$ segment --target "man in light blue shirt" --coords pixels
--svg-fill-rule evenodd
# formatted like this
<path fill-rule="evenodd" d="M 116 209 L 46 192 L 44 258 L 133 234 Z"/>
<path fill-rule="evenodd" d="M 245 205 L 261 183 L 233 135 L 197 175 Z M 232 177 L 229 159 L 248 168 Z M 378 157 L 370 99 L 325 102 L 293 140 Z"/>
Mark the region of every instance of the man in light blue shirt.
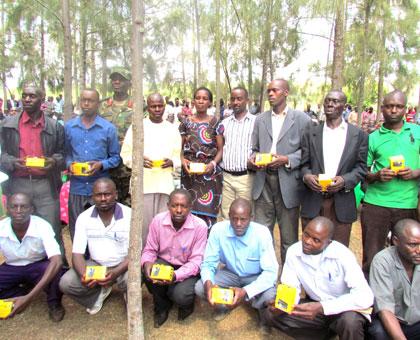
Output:
<path fill-rule="evenodd" d="M 233 304 L 228 307 L 233 309 L 245 301 L 250 301 L 251 305 L 261 313 L 266 307 L 265 302 L 275 298 L 275 285 L 278 273 L 278 264 L 273 246 L 272 238 L 268 228 L 260 224 L 251 221 L 251 202 L 242 198 L 238 198 L 231 204 L 229 212 L 229 221 L 223 221 L 214 225 L 211 230 L 206 248 L 203 262 L 201 268 L 201 280 L 197 282 L 195 289 L 196 295 L 206 299 L 214 307 L 210 289 L 215 286 L 234 289 L 234 297 Z M 223 305 L 217 305 L 215 320 L 222 320 L 227 314 L 229 310 Z M 219 269 L 220 262 L 225 265 Z"/>

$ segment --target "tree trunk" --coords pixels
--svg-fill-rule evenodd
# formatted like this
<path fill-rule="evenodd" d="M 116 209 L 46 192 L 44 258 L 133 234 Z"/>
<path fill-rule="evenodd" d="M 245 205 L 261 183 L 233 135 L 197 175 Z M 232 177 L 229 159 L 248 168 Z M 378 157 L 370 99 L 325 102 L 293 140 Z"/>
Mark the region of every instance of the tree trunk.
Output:
<path fill-rule="evenodd" d="M 133 111 L 133 149 L 132 154 L 133 158 L 132 179 L 132 213 L 129 246 L 128 290 L 128 338 L 131 340 L 140 340 L 144 339 L 144 332 L 142 308 L 141 279 L 140 256 L 142 248 L 142 234 L 144 203 L 143 188 L 144 137 L 143 130 L 143 51 L 144 21 L 144 5 L 142 0 L 133 0 L 131 5 L 132 19 L 132 34 L 131 45 L 132 67 Z"/>
<path fill-rule="evenodd" d="M 343 86 L 344 82 L 343 74 L 344 66 L 344 44 L 345 22 L 345 5 L 344 0 L 338 0 L 337 3 L 335 22 L 334 35 L 334 49 L 333 56 L 332 79 L 332 84 L 331 86 L 333 90 L 341 90 Z"/>
<path fill-rule="evenodd" d="M 194 8 L 195 16 L 196 30 L 197 50 L 197 81 L 199 85 L 200 87 L 201 85 L 202 80 L 201 75 L 202 77 L 201 70 L 201 49 L 200 28 L 200 21 L 198 4 L 198 0 L 194 0 Z"/>
<path fill-rule="evenodd" d="M 86 79 L 87 69 L 87 54 L 86 50 L 87 44 L 87 21 L 86 14 L 81 9 L 80 38 L 80 49 L 79 53 L 80 57 L 80 85 L 82 89 L 86 88 L 86 83 L 87 83 Z M 81 3 L 83 8 L 87 6 L 87 4 L 86 0 L 83 0 Z"/>
<path fill-rule="evenodd" d="M 216 20 L 215 37 L 216 59 L 216 115 L 220 120 L 220 85 L 221 87 L 220 80 L 220 70 L 221 48 L 220 25 L 220 0 L 216 0 Z"/>
<path fill-rule="evenodd" d="M 72 116 L 72 43 L 70 21 L 70 9 L 69 0 L 61 0 L 62 12 L 62 19 L 64 31 L 64 95 L 64 109 L 63 107 L 65 121 L 69 120 Z"/>
<path fill-rule="evenodd" d="M 0 109 L 4 112 L 7 107 L 7 100 L 8 96 L 7 94 L 6 77 L 6 73 L 4 67 L 5 67 L 3 64 L 2 69 L 1 76 L 2 80 L 3 98 L 3 108 Z M 2 46 L 6 47 L 6 37 L 5 32 L 6 34 L 5 25 L 5 0 L 3 0 L 2 3 L 1 21 L 2 29 L 2 36 L 1 38 L 2 42 Z M 5 52 L 6 48 L 1 48 L 2 60 L 5 60 L 6 56 L 5 57 Z"/>
<path fill-rule="evenodd" d="M 91 35 L 91 58 L 90 62 L 91 76 L 91 82 L 90 87 L 92 88 L 96 88 L 96 69 L 95 50 L 95 40 L 93 35 Z"/>
<path fill-rule="evenodd" d="M 382 35 L 381 39 L 382 43 L 381 45 L 382 47 L 379 52 L 380 53 L 379 58 L 380 58 L 379 62 L 378 75 L 378 99 L 377 108 L 376 123 L 377 125 L 381 117 L 381 107 L 384 93 L 384 87 L 383 89 L 384 81 L 384 76 L 386 52 L 385 47 L 386 40 L 385 31 L 385 27 L 383 27 Z M 383 25 L 385 25 L 385 22 L 383 22 Z"/>
<path fill-rule="evenodd" d="M 181 42 L 181 52 L 182 70 L 182 77 L 183 95 L 184 100 L 187 96 L 186 89 L 186 82 L 185 65 L 185 53 L 183 45 L 183 42 Z"/>
<path fill-rule="evenodd" d="M 80 94 L 80 90 L 78 74 L 79 69 L 78 68 L 77 51 L 77 44 L 75 40 L 74 42 L 73 49 L 75 57 L 73 59 L 73 74 L 74 84 L 76 103 L 75 105 L 78 110 L 80 107 L 80 103 L 78 99 L 79 99 Z"/>
<path fill-rule="evenodd" d="M 40 29 L 40 49 L 41 49 L 40 53 L 41 61 L 39 65 L 40 71 L 40 86 L 44 92 L 45 94 L 45 35 L 44 20 L 45 19 L 41 18 Z"/>
<path fill-rule="evenodd" d="M 361 117 L 362 119 L 361 113 L 363 112 L 364 96 L 365 85 L 365 81 L 367 70 L 366 49 L 367 41 L 369 33 L 369 21 L 372 4 L 373 0 L 365 0 L 364 5 L 365 5 L 364 18 L 364 22 L 363 27 L 364 27 L 361 47 L 362 45 L 361 57 L 360 70 L 361 70 L 359 79 L 357 99 L 358 119 L 358 126 L 362 125 L 361 124 Z"/>

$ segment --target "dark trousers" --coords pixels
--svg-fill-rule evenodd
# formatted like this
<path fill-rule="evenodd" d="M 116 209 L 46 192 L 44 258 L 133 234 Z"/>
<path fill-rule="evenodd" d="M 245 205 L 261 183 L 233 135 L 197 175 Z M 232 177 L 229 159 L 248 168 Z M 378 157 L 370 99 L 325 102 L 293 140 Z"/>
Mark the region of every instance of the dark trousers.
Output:
<path fill-rule="evenodd" d="M 390 340 L 388 334 L 384 328 L 382 323 L 379 317 L 375 317 L 372 322 L 368 330 L 369 338 L 373 340 Z M 406 338 L 412 340 L 420 340 L 420 321 L 412 325 L 407 325 L 400 323 L 401 328 Z"/>
<path fill-rule="evenodd" d="M 280 232 L 281 244 L 281 255 L 282 263 L 285 263 L 285 257 L 288 247 L 298 241 L 299 208 L 300 207 L 290 208 L 290 209 L 285 206 L 280 188 L 278 174 L 271 174 L 267 173 L 263 191 L 260 197 L 255 202 L 255 221 L 268 227 L 272 235 L 274 241 L 273 230 L 276 222 L 278 223 Z"/>
<path fill-rule="evenodd" d="M 343 223 L 338 220 L 335 211 L 335 206 L 333 198 L 324 198 L 322 202 L 321 210 L 320 211 L 319 216 L 323 216 L 329 219 L 334 223 L 335 229 L 333 239 L 343 244 L 348 247 L 349 246 L 352 223 Z M 311 220 L 307 218 L 302 217 L 301 219 L 302 227 L 302 231 L 306 226 Z"/>
<path fill-rule="evenodd" d="M 28 294 L 33 287 L 41 280 L 49 264 L 49 260 L 44 260 L 37 262 L 22 266 L 14 266 L 3 263 L 0 267 L 0 298 L 3 299 L 11 298 Z M 64 269 L 61 269 L 49 284 L 46 286 L 45 291 L 47 295 L 47 300 L 48 306 L 55 306 L 61 303 L 62 294 L 59 288 L 59 282 L 61 277 L 64 273 Z"/>
<path fill-rule="evenodd" d="M 319 315 L 313 320 L 309 320 L 284 313 L 275 315 L 268 309 L 266 309 L 263 314 L 264 322 L 268 325 L 279 329 L 283 332 L 296 339 L 308 340 L 321 339 L 328 339 L 336 334 L 339 336 L 339 339 L 352 340 L 359 340 L 364 339 L 364 330 L 367 319 L 360 314 L 356 312 L 351 311 L 329 316 Z"/>
<path fill-rule="evenodd" d="M 153 296 L 154 304 L 154 309 L 155 313 L 159 313 L 163 311 L 168 310 L 172 307 L 173 302 L 177 304 L 181 308 L 186 308 L 191 307 L 194 303 L 195 294 L 194 289 L 195 284 L 199 278 L 198 276 L 194 276 L 186 279 L 181 282 L 176 282 L 170 285 L 160 286 L 162 285 L 154 284 L 150 280 L 145 280 L 145 283 L 149 291 Z M 158 259 L 157 263 L 161 263 L 163 264 L 170 265 L 169 263 L 161 259 Z"/>
<path fill-rule="evenodd" d="M 388 208 L 365 203 L 363 203 L 361 213 L 362 240 L 363 250 L 363 256 L 362 267 L 365 277 L 369 277 L 370 266 L 374 256 L 385 247 L 387 236 L 392 227 L 399 221 L 403 219 L 412 219 L 417 220 L 417 216 L 416 209 L 408 209 Z"/>
<path fill-rule="evenodd" d="M 93 205 L 92 201 L 91 196 L 76 195 L 70 193 L 69 196 L 68 206 L 69 218 L 69 227 L 71 239 L 73 242 L 75 231 L 75 226 L 77 218 L 81 213 Z"/>

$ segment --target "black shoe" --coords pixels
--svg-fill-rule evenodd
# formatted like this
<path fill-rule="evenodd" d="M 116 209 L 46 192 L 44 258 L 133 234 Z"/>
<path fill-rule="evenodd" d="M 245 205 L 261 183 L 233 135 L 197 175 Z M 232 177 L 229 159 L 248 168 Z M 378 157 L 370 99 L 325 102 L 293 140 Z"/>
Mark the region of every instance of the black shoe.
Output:
<path fill-rule="evenodd" d="M 194 303 L 193 305 L 185 307 L 179 307 L 178 310 L 178 320 L 180 321 L 184 320 L 193 313 L 194 309 Z"/>
<path fill-rule="evenodd" d="M 60 303 L 59 305 L 51 306 L 49 308 L 49 318 L 54 322 L 59 322 L 64 318 L 65 312 L 65 311 L 62 305 Z"/>
<path fill-rule="evenodd" d="M 159 312 L 154 314 L 154 327 L 157 328 L 158 328 L 166 322 L 168 318 L 169 314 L 169 310 L 165 310 L 161 312 Z"/>

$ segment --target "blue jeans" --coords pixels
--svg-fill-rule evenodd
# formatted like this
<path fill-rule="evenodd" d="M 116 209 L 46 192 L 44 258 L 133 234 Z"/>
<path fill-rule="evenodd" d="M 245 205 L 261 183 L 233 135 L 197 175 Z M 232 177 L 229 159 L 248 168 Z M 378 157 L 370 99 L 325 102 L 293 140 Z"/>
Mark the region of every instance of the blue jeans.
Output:
<path fill-rule="evenodd" d="M 383 325 L 379 317 L 374 317 L 370 326 L 368 329 L 368 332 L 370 339 L 377 340 L 389 340 L 390 338 Z M 408 325 L 400 323 L 401 328 L 403 332 L 407 339 L 414 340 L 420 340 L 420 321 L 412 325 Z"/>

